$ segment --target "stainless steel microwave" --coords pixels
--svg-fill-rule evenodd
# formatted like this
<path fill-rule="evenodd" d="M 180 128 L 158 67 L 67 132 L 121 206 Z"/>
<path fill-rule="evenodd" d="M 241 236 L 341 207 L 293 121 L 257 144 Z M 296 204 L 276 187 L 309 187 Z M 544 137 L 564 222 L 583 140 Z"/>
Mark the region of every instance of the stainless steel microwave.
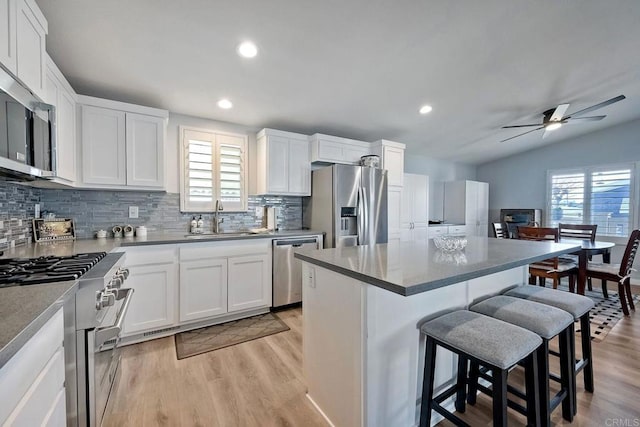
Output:
<path fill-rule="evenodd" d="M 27 179 L 55 177 L 56 173 L 55 107 L 40 101 L 10 75 L 0 68 L 0 174 Z"/>

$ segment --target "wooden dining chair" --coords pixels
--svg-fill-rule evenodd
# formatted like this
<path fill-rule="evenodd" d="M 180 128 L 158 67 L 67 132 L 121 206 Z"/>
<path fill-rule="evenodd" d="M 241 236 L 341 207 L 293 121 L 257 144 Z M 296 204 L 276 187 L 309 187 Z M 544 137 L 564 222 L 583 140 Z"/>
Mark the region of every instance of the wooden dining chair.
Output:
<path fill-rule="evenodd" d="M 632 310 L 636 310 L 630 288 L 630 275 L 633 270 L 632 266 L 640 243 L 640 230 L 634 230 L 631 234 L 620 264 L 614 264 L 598 263 L 588 262 L 586 274 L 588 278 L 598 278 L 603 280 L 602 285 L 603 296 L 608 297 L 607 286 L 607 281 L 618 282 L 618 291 L 623 313 L 629 315 L 628 305 Z"/>
<path fill-rule="evenodd" d="M 556 289 L 560 281 L 563 277 L 568 277 L 570 290 L 574 288 L 578 270 L 578 266 L 576 262 L 563 260 L 558 257 L 547 259 L 529 265 L 530 280 L 530 284 L 535 284 L 535 278 L 538 278 L 539 285 L 544 287 L 546 283 L 546 279 L 549 278 L 553 280 L 553 288 Z M 558 242 L 559 238 L 559 232 L 557 228 L 540 227 L 518 226 L 518 239 L 534 241 L 551 241 Z"/>
<path fill-rule="evenodd" d="M 597 229 L 597 224 L 592 225 L 590 224 L 569 224 L 559 223 L 558 228 L 560 240 L 563 238 L 581 240 L 589 240 L 593 243 L 595 241 Z M 563 260 L 578 263 L 578 255 L 564 255 L 560 257 Z M 588 290 L 593 291 L 591 278 L 588 278 L 587 285 Z M 589 261 L 591 261 L 593 257 L 589 256 Z"/>
<path fill-rule="evenodd" d="M 498 222 L 494 222 L 493 224 L 492 222 L 494 233 L 494 237 L 497 238 L 508 238 L 506 231 L 503 226 L 502 223 Z"/>

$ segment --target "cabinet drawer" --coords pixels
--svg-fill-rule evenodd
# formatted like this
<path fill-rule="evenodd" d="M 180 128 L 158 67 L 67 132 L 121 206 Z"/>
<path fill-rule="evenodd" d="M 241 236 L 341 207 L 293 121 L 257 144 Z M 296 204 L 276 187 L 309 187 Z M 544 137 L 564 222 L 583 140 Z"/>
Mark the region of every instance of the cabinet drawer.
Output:
<path fill-rule="evenodd" d="M 466 226 L 464 225 L 459 225 L 455 226 L 449 226 L 448 229 L 449 234 L 465 234 L 466 232 Z"/>
<path fill-rule="evenodd" d="M 0 424 L 4 422 L 11 413 L 57 351 L 61 352 L 64 330 L 63 313 L 61 308 L 0 370 L 0 390 L 10 390 L 11 392 L 3 393 L 3 397 L 0 401 Z M 62 374 L 64 378 L 64 365 Z"/>
<path fill-rule="evenodd" d="M 428 230 L 428 236 L 429 238 L 433 238 L 434 236 L 448 234 L 448 227 L 446 226 L 443 226 L 439 227 L 429 227 Z"/>
<path fill-rule="evenodd" d="M 126 255 L 125 265 L 130 266 L 154 264 L 171 263 L 176 262 L 176 249 L 177 245 L 161 245 L 157 246 L 150 246 L 134 248 L 122 248 Z"/>
<path fill-rule="evenodd" d="M 187 261 L 241 255 L 268 254 L 270 251 L 271 239 L 261 239 L 244 242 L 234 241 L 209 242 L 186 244 L 179 245 L 179 257 L 180 261 Z"/>

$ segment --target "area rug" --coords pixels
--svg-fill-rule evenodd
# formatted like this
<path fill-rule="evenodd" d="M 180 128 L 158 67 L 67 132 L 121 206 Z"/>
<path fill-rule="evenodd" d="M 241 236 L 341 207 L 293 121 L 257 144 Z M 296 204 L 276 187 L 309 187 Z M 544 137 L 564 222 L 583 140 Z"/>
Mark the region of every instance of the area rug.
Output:
<path fill-rule="evenodd" d="M 178 360 L 226 347 L 263 337 L 285 331 L 290 329 L 282 320 L 272 313 L 264 314 L 203 328 L 180 333 L 175 335 L 176 350 Z"/>
<path fill-rule="evenodd" d="M 618 293 L 610 290 L 608 292 L 608 299 L 604 298 L 600 289 L 596 289 L 593 291 L 585 290 L 585 295 L 591 298 L 596 305 L 590 312 L 591 330 L 591 338 L 593 342 L 602 342 L 606 336 L 620 319 L 624 317 L 622 310 Z M 640 307 L 640 295 L 634 293 L 633 300 L 635 305 Z M 559 286 L 559 289 L 568 291 L 567 286 Z M 579 321 L 576 324 L 576 331 L 580 332 Z"/>

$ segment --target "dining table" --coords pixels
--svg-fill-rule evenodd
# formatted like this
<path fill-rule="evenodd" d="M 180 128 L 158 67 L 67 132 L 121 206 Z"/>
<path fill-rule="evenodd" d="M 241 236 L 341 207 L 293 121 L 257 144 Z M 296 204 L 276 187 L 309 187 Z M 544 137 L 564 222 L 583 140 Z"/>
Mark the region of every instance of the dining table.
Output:
<path fill-rule="evenodd" d="M 615 245 L 615 243 L 603 241 L 598 241 L 570 239 L 560 239 L 558 243 L 581 244 L 581 249 L 575 253 L 578 255 L 578 270 L 577 293 L 584 296 L 587 280 L 587 270 L 588 260 L 590 256 L 601 254 L 603 257 L 603 262 L 609 264 L 611 261 L 611 250 Z"/>

